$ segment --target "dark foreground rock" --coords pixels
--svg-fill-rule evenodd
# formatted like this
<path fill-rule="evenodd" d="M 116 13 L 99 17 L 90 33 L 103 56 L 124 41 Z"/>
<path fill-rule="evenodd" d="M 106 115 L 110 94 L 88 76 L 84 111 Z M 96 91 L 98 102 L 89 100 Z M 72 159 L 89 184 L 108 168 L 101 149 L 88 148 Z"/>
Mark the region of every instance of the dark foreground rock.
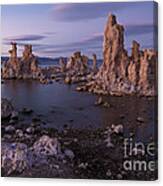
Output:
<path fill-rule="evenodd" d="M 8 142 L 2 140 L 2 176 L 36 177 L 69 178 L 97 179 L 136 179 L 151 180 L 155 179 L 155 175 L 149 171 L 145 172 L 138 171 L 134 172 L 130 171 L 125 171 L 123 168 L 123 137 L 121 129 L 120 130 L 121 126 L 116 126 L 120 129 L 117 130 L 115 125 L 113 128 L 108 128 L 105 130 L 98 130 L 94 131 L 88 130 L 81 131 L 83 130 L 66 129 L 66 132 L 61 132 L 51 129 L 46 131 L 47 134 L 40 137 L 39 133 L 36 139 L 32 139 L 34 135 L 30 136 L 31 140 L 34 142 L 30 145 L 27 141 L 21 142 L 17 139 L 17 142 L 13 142 L 16 140 L 13 136 L 12 141 Z"/>
<path fill-rule="evenodd" d="M 2 176 L 36 177 L 65 178 L 101 179 L 134 179 L 153 180 L 156 178 L 157 168 L 155 172 L 147 171 L 127 171 L 123 169 L 124 153 L 124 128 L 123 124 L 113 124 L 109 127 L 96 129 L 77 129 L 69 128 L 66 124 L 62 130 L 60 130 L 45 127 L 42 120 L 38 118 L 33 118 L 28 124 L 24 125 L 21 120 L 17 120 L 13 125 L 2 121 L 2 140 L 1 158 Z M 142 159 L 148 161 L 148 157 L 141 157 L 138 153 L 130 158 Z M 21 111 L 17 117 L 20 118 Z M 25 117 L 30 117 L 30 115 L 25 115 Z M 139 117 L 137 121 L 142 121 Z M 105 99 L 101 101 L 104 103 Z"/>
<path fill-rule="evenodd" d="M 6 107 L 6 112 L 10 111 L 7 120 L 2 120 L 2 125 L 1 129 L 2 133 L 2 143 L 1 158 L 2 176 L 36 177 L 67 178 L 100 179 L 133 179 L 154 180 L 157 176 L 157 167 L 155 172 L 148 171 L 127 171 L 123 169 L 124 153 L 124 138 L 125 136 L 123 124 L 113 124 L 109 127 L 96 129 L 79 129 L 69 128 L 66 124 L 63 129 L 64 130 L 59 131 L 53 128 L 48 128 L 43 124 L 44 122 L 38 117 L 30 117 L 32 114 L 25 114 L 21 112 L 18 113 L 13 106 L 11 107 Z M 139 156 L 143 151 L 139 149 L 138 154 L 132 156 L 131 159 L 147 161 L 151 160 L 145 156 Z M 97 101 L 99 107 L 104 107 L 106 100 L 101 97 Z M 22 124 L 22 116 L 27 117 L 31 118 L 26 125 Z M 145 119 L 139 116 L 134 120 L 139 123 L 144 123 Z M 12 105 L 10 101 L 4 98 L 6 104 Z M 134 138 L 134 133 L 128 131 L 130 137 Z M 124 118 L 124 114 L 119 117 Z M 153 159 L 157 159 L 156 155 Z M 9 121 L 13 120 L 13 122 Z"/>

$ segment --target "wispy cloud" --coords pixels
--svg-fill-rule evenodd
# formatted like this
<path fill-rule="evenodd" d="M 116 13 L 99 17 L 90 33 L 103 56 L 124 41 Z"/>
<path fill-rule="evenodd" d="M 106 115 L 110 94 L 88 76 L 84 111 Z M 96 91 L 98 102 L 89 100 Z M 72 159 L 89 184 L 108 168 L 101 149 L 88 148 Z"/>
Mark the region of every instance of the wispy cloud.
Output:
<path fill-rule="evenodd" d="M 61 52 L 66 51 L 70 51 L 91 49 L 91 48 L 93 49 L 102 48 L 103 34 L 101 33 L 94 33 L 94 34 L 88 37 L 86 37 L 79 40 L 81 41 L 68 43 L 62 44 L 53 44 L 49 45 L 45 44 L 39 45 L 35 47 L 37 51 L 42 51 L 50 53 L 50 51 L 58 52 L 63 51 Z"/>
<path fill-rule="evenodd" d="M 65 53 L 66 54 L 70 54 L 78 50 L 86 52 L 90 51 L 92 52 L 96 52 L 100 51 L 101 55 L 102 53 L 103 33 L 104 32 L 98 33 L 98 32 L 83 38 L 80 38 L 79 41 L 75 42 L 71 42 L 63 44 L 46 44 L 42 42 L 43 37 L 39 37 L 39 36 L 48 37 L 49 34 L 51 38 L 52 37 L 54 36 L 50 34 L 55 34 L 52 32 L 48 32 L 46 33 L 42 33 L 46 35 L 47 33 L 47 36 L 41 35 L 28 35 L 28 37 L 22 36 L 13 37 L 5 39 L 3 43 L 5 45 L 10 45 L 10 43 L 15 37 L 17 40 L 18 46 L 22 46 L 30 42 L 27 41 L 31 41 L 31 44 L 32 42 L 34 52 L 35 52 L 47 55 L 60 55 Z M 131 36 L 138 36 L 144 34 L 152 33 L 154 28 L 153 25 L 148 24 L 146 25 L 128 25 L 124 26 L 125 30 L 125 35 L 126 37 Z M 127 46 L 126 46 L 130 51 L 130 47 L 131 43 L 127 43 Z M 39 43 L 34 43 L 34 41 L 40 40 Z M 32 36 L 34 37 L 29 37 Z M 32 39 L 34 40 L 29 40 Z"/>
<path fill-rule="evenodd" d="M 20 41 L 36 41 L 41 40 L 47 37 L 44 35 L 21 35 L 17 36 L 11 36 L 3 39 L 6 41 L 17 41 L 15 42 Z"/>
<path fill-rule="evenodd" d="M 55 5 L 52 11 L 51 12 L 53 19 L 59 21 L 65 21 L 67 22 L 85 20 L 94 19 L 107 16 L 109 12 L 115 11 L 117 10 L 126 8 L 129 5 L 126 3 L 119 3 L 121 2 L 117 3 L 119 4 L 111 2 L 109 3 L 77 3 L 65 4 L 61 4 Z"/>
<path fill-rule="evenodd" d="M 147 24 L 143 25 L 126 25 L 125 28 L 125 33 L 127 36 L 134 35 L 138 35 L 151 33 L 155 30 L 153 29 L 157 29 L 158 28 L 154 25 L 150 24 Z"/>
<path fill-rule="evenodd" d="M 44 32 L 45 35 L 52 36 L 56 35 L 56 32 L 52 32 L 48 31 L 50 32 L 46 31 L 48 32 Z"/>
<path fill-rule="evenodd" d="M 125 11 L 131 10 L 135 11 L 135 9 L 142 9 L 142 7 L 150 8 L 151 4 L 153 4 L 148 1 L 143 1 L 145 2 L 116 2 L 90 3 L 76 3 L 58 4 L 54 5 L 54 7 L 51 12 L 52 16 L 53 19 L 57 21 L 71 22 L 76 21 L 80 21 L 94 19 L 98 18 L 105 17 L 110 13 L 115 13 L 120 11 L 127 10 Z"/>

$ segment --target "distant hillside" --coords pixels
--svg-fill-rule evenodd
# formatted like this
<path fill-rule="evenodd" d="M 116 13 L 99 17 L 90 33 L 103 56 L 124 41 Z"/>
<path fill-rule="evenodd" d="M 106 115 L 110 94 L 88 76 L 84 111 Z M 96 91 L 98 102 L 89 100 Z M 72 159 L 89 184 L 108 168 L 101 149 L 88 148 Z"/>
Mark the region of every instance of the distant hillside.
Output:
<path fill-rule="evenodd" d="M 7 61 L 8 59 L 8 57 L 1 57 L 1 62 Z"/>
<path fill-rule="evenodd" d="M 54 62 L 55 63 L 57 61 L 59 61 L 59 58 L 54 58 L 56 59 L 45 57 L 38 57 L 39 64 L 40 62 L 41 64 L 44 63 Z M 1 61 L 7 61 L 8 59 L 8 57 L 4 56 L 2 56 L 1 59 Z"/>
<path fill-rule="evenodd" d="M 45 64 L 45 66 L 54 65 L 58 65 L 59 63 L 59 59 L 61 58 L 54 58 L 42 57 L 38 57 L 39 64 L 44 66 Z M 3 63 L 3 62 L 8 60 L 8 57 L 6 57 L 2 56 L 1 59 L 1 63 Z M 102 62 L 101 58 L 99 61 L 98 59 L 98 67 Z M 88 63 L 89 63 L 90 66 L 92 64 L 92 60 L 90 58 Z M 64 58 L 66 62 L 67 59 L 68 58 Z"/>

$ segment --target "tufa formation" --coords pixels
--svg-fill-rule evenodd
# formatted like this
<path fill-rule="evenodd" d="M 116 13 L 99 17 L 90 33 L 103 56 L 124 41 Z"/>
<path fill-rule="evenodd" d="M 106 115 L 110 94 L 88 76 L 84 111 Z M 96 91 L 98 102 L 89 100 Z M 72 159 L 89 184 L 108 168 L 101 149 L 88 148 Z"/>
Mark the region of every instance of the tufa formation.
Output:
<path fill-rule="evenodd" d="M 20 79 L 37 78 L 38 74 L 39 76 L 39 71 L 37 58 L 33 55 L 32 50 L 32 45 L 25 45 L 24 48 L 23 54 L 21 58 L 18 58 L 17 55 L 17 44 L 13 42 L 11 42 L 12 49 L 10 50 L 9 51 L 10 56 L 8 61 L 5 62 L 3 67 L 2 70 L 2 78 L 7 79 L 11 79 L 16 78 Z"/>
<path fill-rule="evenodd" d="M 96 54 L 93 54 L 92 66 L 91 69 L 88 63 L 89 61 L 88 56 L 82 55 L 80 51 L 75 52 L 66 62 L 62 57 L 59 62 L 59 67 L 54 66 L 52 67 L 44 68 L 38 67 L 38 63 L 37 58 L 33 55 L 32 50 L 32 45 L 25 45 L 23 53 L 21 58 L 17 58 L 17 44 L 12 42 L 12 47 L 9 51 L 10 56 L 8 61 L 4 65 L 2 69 L 2 78 L 5 79 L 17 78 L 18 79 L 28 79 L 28 78 L 41 80 L 39 82 L 46 84 L 50 82 L 51 84 L 51 79 L 55 79 L 57 80 L 64 79 L 65 83 L 81 83 L 76 89 L 79 91 L 87 91 L 99 94 L 109 95 L 115 95 L 119 96 L 126 95 L 131 95 L 133 94 L 145 96 L 153 96 L 157 95 L 157 52 L 153 49 L 149 49 L 141 50 L 139 43 L 133 40 L 131 55 L 128 55 L 127 51 L 124 46 L 124 27 L 117 23 L 116 17 L 114 15 L 110 15 L 108 19 L 104 33 L 103 50 L 103 62 L 99 69 L 97 67 L 97 59 Z"/>
<path fill-rule="evenodd" d="M 157 52 L 151 49 L 140 50 L 140 45 L 134 40 L 132 44 L 132 49 L 131 56 L 128 56 L 127 52 L 124 47 L 124 27 L 118 24 L 114 15 L 110 15 L 108 19 L 104 33 L 103 52 L 103 63 L 100 68 L 98 72 L 94 81 L 87 84 L 88 90 L 95 93 L 116 95 L 120 96 L 126 94 L 135 94 L 147 96 L 152 96 L 156 95 L 157 87 L 156 88 L 157 83 L 156 79 L 157 69 L 156 70 L 157 64 Z"/>

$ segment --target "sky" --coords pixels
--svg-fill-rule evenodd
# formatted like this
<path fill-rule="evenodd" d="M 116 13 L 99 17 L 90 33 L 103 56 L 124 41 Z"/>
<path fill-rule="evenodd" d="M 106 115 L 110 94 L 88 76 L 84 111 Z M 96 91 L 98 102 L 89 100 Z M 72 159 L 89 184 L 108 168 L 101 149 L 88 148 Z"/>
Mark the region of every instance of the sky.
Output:
<path fill-rule="evenodd" d="M 10 47 L 10 42 L 14 41 L 18 43 L 18 55 L 21 56 L 24 44 L 33 44 L 33 53 L 38 56 L 43 57 L 51 57 L 53 58 L 62 56 L 65 57 L 69 57 L 74 51 L 81 51 L 82 53 L 91 57 L 92 53 L 96 53 L 98 58 L 102 58 L 103 33 L 109 13 L 116 15 L 118 23 L 124 25 L 125 33 L 125 48 L 130 52 L 133 39 L 139 42 L 142 48 L 154 48 L 153 35 L 153 31 L 155 23 L 154 10 L 154 5 L 152 1 L 147 2 L 138 2 L 92 3 L 47 4 L 2 5 L 1 10 L 2 52 L 2 56 L 8 56 L 8 51 Z"/>

